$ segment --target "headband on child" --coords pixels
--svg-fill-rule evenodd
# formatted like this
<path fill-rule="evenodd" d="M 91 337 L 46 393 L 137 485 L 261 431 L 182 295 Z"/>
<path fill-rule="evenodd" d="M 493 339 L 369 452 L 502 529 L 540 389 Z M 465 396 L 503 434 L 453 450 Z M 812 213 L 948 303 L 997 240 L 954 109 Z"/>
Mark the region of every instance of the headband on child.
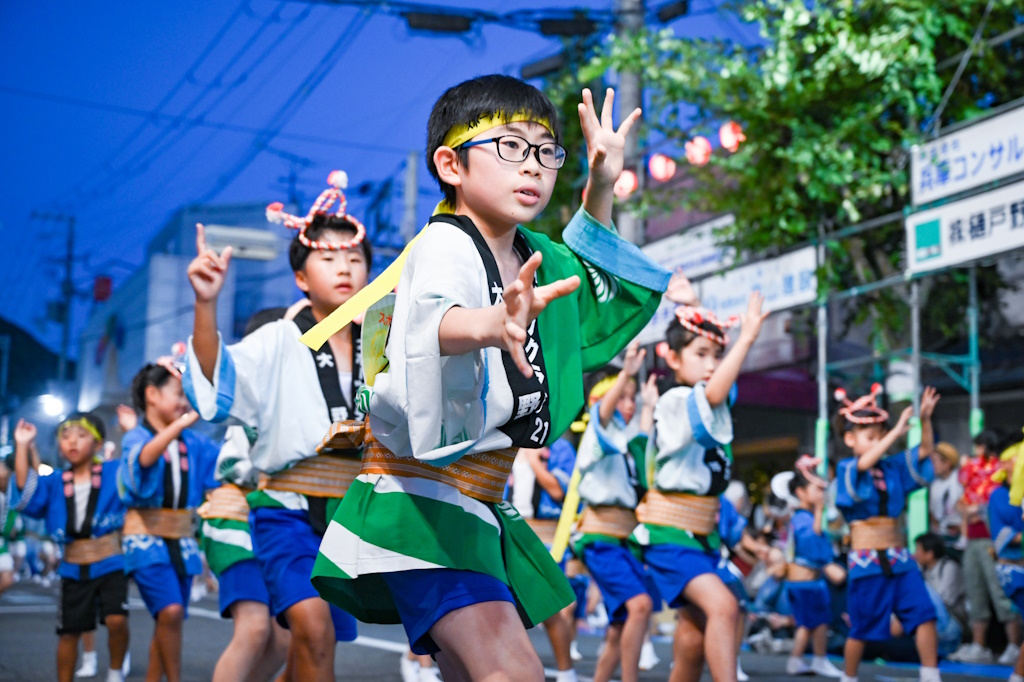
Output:
<path fill-rule="evenodd" d="M 807 454 L 803 454 L 797 461 L 795 465 L 795 470 L 799 472 L 802 476 L 812 484 L 821 488 L 827 488 L 827 484 L 825 480 L 819 476 L 816 470 L 823 460 L 819 459 Z"/>
<path fill-rule="evenodd" d="M 728 317 L 725 321 L 719 320 L 713 312 L 703 307 L 687 306 L 676 307 L 675 313 L 676 317 L 682 326 L 688 330 L 723 346 L 727 346 L 730 338 L 723 331 L 734 326 L 739 322 L 739 317 L 735 315 Z M 722 330 L 722 334 L 717 334 L 700 326 L 703 322 L 708 322 Z"/>
<path fill-rule="evenodd" d="M 171 355 L 158 357 L 153 364 L 161 366 L 165 369 L 173 376 L 180 380 L 185 369 L 185 356 L 187 348 L 184 342 L 178 341 L 172 345 L 171 351 Z"/>
<path fill-rule="evenodd" d="M 101 443 L 105 440 L 94 424 L 84 417 L 83 418 L 71 419 L 63 422 L 58 426 L 57 433 L 59 439 L 63 433 L 67 428 L 75 426 L 81 427 L 99 442 Z"/>
<path fill-rule="evenodd" d="M 881 384 L 875 383 L 868 394 L 853 401 L 849 401 L 845 389 L 839 387 L 835 392 L 835 399 L 845 405 L 839 410 L 839 414 L 851 423 L 859 425 L 878 424 L 887 422 L 889 418 L 889 413 L 877 405 L 876 398 L 883 390 Z M 857 416 L 855 412 L 869 412 L 864 416 Z"/>
<path fill-rule="evenodd" d="M 299 230 L 298 238 L 303 245 L 312 250 L 333 251 L 350 249 L 362 243 L 366 234 L 365 226 L 354 217 L 346 213 L 347 201 L 342 190 L 347 188 L 348 176 L 344 171 L 336 170 L 329 174 L 327 181 L 330 186 L 320 194 L 307 215 L 303 218 L 286 213 L 282 202 L 275 202 L 267 206 L 266 213 L 267 220 L 272 223 L 283 224 L 288 228 Z M 333 217 L 347 220 L 356 229 L 356 235 L 349 240 L 336 244 L 310 239 L 304 234 L 317 215 Z M 338 205 L 337 210 L 332 214 L 327 213 L 336 201 Z"/>
<path fill-rule="evenodd" d="M 466 124 L 460 124 L 452 127 L 445 136 L 442 146 L 455 148 L 469 141 L 474 137 L 488 130 L 504 125 L 520 122 L 533 122 L 541 125 L 553 135 L 552 127 L 547 119 L 536 117 L 524 112 L 509 115 L 500 112 L 496 112 L 488 116 L 483 116 L 474 122 Z"/>

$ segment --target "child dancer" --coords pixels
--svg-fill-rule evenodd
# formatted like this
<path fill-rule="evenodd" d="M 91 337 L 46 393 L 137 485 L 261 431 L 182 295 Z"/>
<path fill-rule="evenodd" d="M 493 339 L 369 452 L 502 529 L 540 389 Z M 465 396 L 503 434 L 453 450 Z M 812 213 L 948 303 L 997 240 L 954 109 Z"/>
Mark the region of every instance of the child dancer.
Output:
<path fill-rule="evenodd" d="M 636 377 L 646 353 L 634 342 L 627 349 L 621 371 L 598 382 L 590 392 L 590 421 L 581 439 L 577 462 L 580 472 L 579 495 L 585 506 L 577 528 L 578 537 L 573 545 L 601 591 L 610 618 L 605 643 L 596 665 L 594 679 L 603 682 L 609 680 L 621 661 L 622 680 L 632 682 L 638 678 L 640 654 L 650 615 L 656 605 L 660 607 L 660 597 L 652 592 L 646 569 L 628 546 L 628 540 L 637 525 L 635 509 L 643 494 L 645 468 L 642 456 L 647 434 L 652 427 L 655 398 L 644 403 L 639 429 L 632 422 L 636 412 Z"/>
<path fill-rule="evenodd" d="M 366 621 L 402 622 L 415 652 L 435 651 L 445 680 L 480 679 L 502 674 L 508 679 L 540 679 L 544 673 L 523 626 L 541 622 L 573 600 L 569 586 L 541 542 L 501 496 L 517 448 L 549 445 L 571 424 L 583 402 L 581 375 L 604 365 L 642 328 L 657 306 L 669 276 L 611 230 L 612 186 L 622 169 L 625 135 L 640 114 L 632 111 L 617 132 L 612 125 L 610 92 L 600 119 L 588 90 L 579 108 L 589 152 L 590 173 L 585 205 L 563 233 L 564 247 L 518 226 L 533 219 L 549 201 L 559 166 L 565 161 L 555 107 L 533 86 L 506 76 L 483 76 L 449 89 L 434 106 L 428 125 L 428 163 L 447 199 L 409 252 L 399 284 L 386 356 L 390 368 L 378 376 L 368 403 L 370 428 L 360 476 L 348 492 L 323 539 L 312 583 L 329 599 Z"/>
<path fill-rule="evenodd" d="M 148 610 L 156 622 L 150 647 L 147 680 L 157 682 L 164 674 L 170 682 L 178 682 L 181 677 L 181 647 L 183 622 L 187 615 L 192 578 L 203 571 L 193 527 L 193 511 L 202 502 L 205 491 L 219 484 L 213 479 L 218 446 L 201 434 L 186 429 L 198 419 L 197 413 L 188 411 L 177 367 L 167 358 L 155 364 L 147 364 L 134 377 L 131 388 L 133 405 L 143 416 L 142 424 L 124 436 L 118 474 L 119 494 L 127 506 L 124 525 L 125 570 L 134 579 Z"/>
<path fill-rule="evenodd" d="M 189 399 L 206 420 L 230 420 L 255 428 L 260 435 L 249 453 L 255 468 L 268 476 L 260 488 L 247 496 L 256 559 L 259 563 L 268 588 L 272 615 L 290 628 L 292 634 L 286 674 L 302 680 L 333 680 L 335 642 L 356 639 L 355 619 L 322 600 L 308 581 L 326 524 L 360 468 L 358 444 L 317 456 L 316 449 L 333 421 L 363 419 L 355 400 L 363 382 L 359 325 L 353 323 L 332 336 L 323 351 L 313 352 L 298 342 L 300 336 L 365 287 L 372 262 L 371 246 L 362 223 L 346 212 L 346 173 L 334 170 L 328 178 L 329 185 L 305 217 L 287 215 L 279 202 L 268 206 L 267 218 L 298 230 L 288 250 L 296 284 L 310 302 L 291 319 L 268 323 L 230 348 L 222 343 L 216 325 L 216 303 L 229 269 L 230 251 L 218 255 L 206 246 L 202 225 L 197 227 L 197 256 L 188 268 L 196 299 L 194 334 L 190 341 L 185 386 Z"/>
<path fill-rule="evenodd" d="M 988 504 L 989 526 L 996 554 L 996 568 L 1003 591 L 1020 612 L 1024 613 L 1024 549 L 1021 544 L 1024 529 L 1021 506 L 1012 504 L 1010 497 L 1010 480 L 1006 473 L 1014 469 L 1016 459 L 1020 457 L 1024 443 L 1014 443 L 1000 454 L 1001 470 L 992 476 L 996 479 L 1002 479 L 1002 485 L 991 493 Z M 1008 682 L 1024 682 L 1024 650 L 1018 649 L 1013 671 Z M 1009 642 L 1007 648 L 1012 653 L 1013 642 Z"/>
<path fill-rule="evenodd" d="M 907 549 L 897 524 L 897 518 L 903 511 L 908 493 L 928 484 L 933 475 L 930 456 L 935 446 L 931 416 L 940 396 L 930 387 L 925 389 L 919 406 L 922 432 L 920 445 L 887 457 L 886 453 L 907 430 L 913 407 L 905 408 L 893 429 L 886 431 L 888 413 L 876 404 L 876 396 L 882 388 L 875 384 L 870 394 L 850 402 L 842 391 L 836 395 L 845 403 L 839 413 L 843 426 L 843 443 L 852 450 L 854 457 L 843 460 L 837 466 L 838 491 L 836 505 L 851 526 L 851 551 L 848 558 L 848 610 L 851 626 L 844 653 L 845 672 L 843 682 L 855 682 L 866 641 L 890 639 L 890 619 L 895 614 L 906 633 L 914 633 L 921 664 L 920 677 L 922 682 L 938 682 L 936 612 L 927 593 L 922 575 Z"/>
<path fill-rule="evenodd" d="M 0 460 L 0 595 L 15 583 L 14 564 L 13 558 L 8 548 L 7 540 L 3 531 L 9 511 L 9 502 L 7 493 L 11 472 L 4 460 Z"/>
<path fill-rule="evenodd" d="M 823 529 L 826 482 L 813 471 L 819 460 L 804 455 L 798 462 L 793 476 L 789 482 L 790 494 L 797 499 L 797 507 L 791 518 L 788 539 L 790 559 L 787 569 L 787 587 L 797 627 L 793 649 L 786 665 L 786 672 L 790 675 L 816 674 L 837 679 L 843 675 L 827 658 L 828 628 L 832 618 L 831 601 L 828 587 L 822 574 L 825 567 L 834 560 L 832 544 Z M 810 640 L 814 657 L 808 666 L 802 658 Z"/>
<path fill-rule="evenodd" d="M 636 513 L 650 538 L 644 556 L 657 588 L 671 607 L 680 609 L 674 644 L 672 680 L 699 679 L 703 660 L 687 655 L 700 640 L 714 681 L 735 682 L 737 673 L 735 640 L 739 615 L 736 598 L 715 571 L 720 559 L 720 539 L 717 527 L 719 495 L 724 492 L 731 478 L 731 460 L 722 447 L 733 439 L 728 399 L 742 364 L 768 313 L 761 313 L 763 297 L 755 292 L 750 298 L 738 340 L 723 359 L 722 354 L 728 342 L 723 325 L 709 310 L 688 306 L 677 308 L 675 318 L 668 327 L 663 355 L 679 385 L 662 395 L 655 408 L 653 433 L 646 456 L 654 461 L 653 483 Z"/>
<path fill-rule="evenodd" d="M 64 419 L 57 429 L 60 455 L 71 465 L 68 470 L 39 476 L 29 463 L 29 450 L 36 438 L 36 427 L 21 419 L 15 430 L 15 484 L 12 488 L 14 507 L 29 517 L 45 519 L 48 534 L 64 545 L 64 556 L 58 570 L 61 577 L 61 602 L 58 618 L 57 672 L 59 681 L 72 682 L 81 634 L 95 629 L 98 610 L 101 622 L 107 627 L 111 666 L 107 674 L 107 681 L 124 680 L 121 668 L 128 644 L 127 583 L 119 535 L 126 511 L 117 493 L 117 462 L 96 463 L 95 458 L 104 441 L 105 429 L 102 421 L 91 413 L 76 412 Z"/>

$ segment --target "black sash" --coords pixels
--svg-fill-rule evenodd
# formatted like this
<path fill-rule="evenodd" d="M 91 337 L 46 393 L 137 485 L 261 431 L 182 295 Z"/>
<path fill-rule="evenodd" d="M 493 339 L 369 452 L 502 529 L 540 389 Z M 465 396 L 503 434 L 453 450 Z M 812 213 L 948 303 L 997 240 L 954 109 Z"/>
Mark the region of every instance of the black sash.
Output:
<path fill-rule="evenodd" d="M 512 440 L 512 445 L 517 447 L 540 448 L 547 442 L 550 436 L 551 420 L 547 374 L 537 323 L 535 319 L 527 330 L 527 339 L 524 345 L 526 356 L 534 370 L 533 376 L 527 379 L 516 366 L 510 353 L 502 349 L 503 366 L 514 400 L 512 417 L 499 429 Z M 459 228 L 472 238 L 483 263 L 488 280 L 491 305 L 501 302 L 504 287 L 496 261 L 479 230 L 469 217 L 447 214 L 433 216 L 430 222 L 444 222 Z M 517 231 L 512 245 L 524 262 L 531 256 L 532 252 L 524 237 Z"/>
<path fill-rule="evenodd" d="M 361 420 L 364 415 L 356 410 L 354 404 L 358 390 L 362 384 L 361 351 L 361 330 L 359 325 L 351 323 L 352 344 L 350 402 L 346 400 L 340 384 L 336 359 L 329 344 L 317 351 L 310 350 L 314 361 L 321 390 L 327 404 L 328 414 L 331 423 L 353 419 Z M 296 315 L 294 322 L 303 335 L 317 323 L 310 307 L 305 307 Z"/>

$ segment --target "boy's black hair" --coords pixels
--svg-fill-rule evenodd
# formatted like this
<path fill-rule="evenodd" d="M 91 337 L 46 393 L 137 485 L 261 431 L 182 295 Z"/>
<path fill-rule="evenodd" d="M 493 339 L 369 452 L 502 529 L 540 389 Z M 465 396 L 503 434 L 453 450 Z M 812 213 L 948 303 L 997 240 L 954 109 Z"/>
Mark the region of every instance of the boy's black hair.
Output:
<path fill-rule="evenodd" d="M 258 311 L 250 317 L 246 324 L 244 332 L 244 336 L 248 336 L 263 326 L 270 323 L 283 318 L 287 311 L 287 307 L 275 307 Z"/>
<path fill-rule="evenodd" d="M 794 475 L 788 482 L 789 493 L 795 496 L 797 491 L 798 490 L 806 488 L 811 485 L 810 480 L 805 477 L 801 471 L 795 469 Z"/>
<path fill-rule="evenodd" d="M 132 403 L 136 410 L 144 415 L 146 410 L 145 392 L 150 385 L 160 389 L 174 376 L 166 368 L 158 364 L 148 363 L 133 378 L 131 386 L 131 395 Z"/>
<path fill-rule="evenodd" d="M 670 349 L 678 353 L 700 336 L 699 334 L 683 326 L 677 317 L 673 317 L 666 331 L 666 341 Z M 696 326 L 716 336 L 723 336 L 724 332 L 719 326 L 706 319 Z"/>
<path fill-rule="evenodd" d="M 100 441 L 105 440 L 106 431 L 104 422 L 100 417 L 92 412 L 87 412 L 77 411 L 70 414 L 62 420 L 56 432 L 60 434 L 62 426 L 67 423 L 77 421 L 84 421 L 91 425 L 100 435 Z"/>
<path fill-rule="evenodd" d="M 988 453 L 998 455 L 1003 448 L 1005 436 L 995 429 L 987 428 L 974 437 L 973 442 L 974 445 L 979 445 L 985 448 Z"/>
<path fill-rule="evenodd" d="M 561 144 L 562 136 L 557 109 L 549 99 L 537 88 L 517 78 L 498 74 L 492 74 L 471 79 L 450 88 L 436 101 L 428 119 L 427 132 L 426 159 L 429 171 L 439 185 L 447 202 L 455 205 L 455 188 L 440 180 L 433 158 L 435 151 L 442 146 L 449 131 L 460 125 L 468 125 L 495 114 L 504 117 L 510 117 L 516 114 L 524 114 L 532 118 L 547 119 L 556 142 Z M 467 163 L 466 150 L 459 148 L 460 162 L 465 167 Z"/>
<path fill-rule="evenodd" d="M 312 241 L 318 240 L 325 232 L 336 232 L 348 238 L 357 234 L 357 228 L 345 218 L 341 218 L 331 215 L 317 214 L 305 231 L 306 238 Z M 303 269 L 309 256 L 314 250 L 303 244 L 297 233 L 289 245 L 289 263 L 294 273 Z M 372 245 L 367 235 L 358 246 L 366 259 L 368 272 L 372 267 Z"/>
<path fill-rule="evenodd" d="M 915 544 L 919 544 L 922 550 L 933 554 L 936 560 L 940 559 L 946 555 L 944 539 L 935 533 L 928 532 L 919 536 L 915 540 Z"/>

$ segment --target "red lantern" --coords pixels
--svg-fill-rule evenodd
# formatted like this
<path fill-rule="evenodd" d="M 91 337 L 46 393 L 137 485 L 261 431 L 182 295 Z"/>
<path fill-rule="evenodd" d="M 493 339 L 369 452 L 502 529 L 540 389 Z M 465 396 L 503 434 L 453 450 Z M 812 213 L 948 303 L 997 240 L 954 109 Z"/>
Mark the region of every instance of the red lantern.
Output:
<path fill-rule="evenodd" d="M 656 180 L 660 182 L 665 182 L 671 179 L 674 175 L 676 171 L 676 162 L 665 154 L 657 153 L 650 157 L 648 166 L 651 176 Z"/>
<path fill-rule="evenodd" d="M 686 143 L 685 146 L 686 158 L 692 164 L 698 166 L 706 165 L 710 159 L 712 152 L 711 142 L 706 138 L 702 136 L 696 136 L 693 140 Z"/>
<path fill-rule="evenodd" d="M 737 151 L 740 144 L 747 139 L 740 125 L 734 121 L 729 121 L 721 126 L 719 132 L 720 141 L 723 147 L 733 153 Z"/>
<path fill-rule="evenodd" d="M 621 199 L 626 199 L 638 189 L 638 179 L 636 173 L 628 169 L 623 171 L 615 183 L 613 189 L 615 196 Z"/>

